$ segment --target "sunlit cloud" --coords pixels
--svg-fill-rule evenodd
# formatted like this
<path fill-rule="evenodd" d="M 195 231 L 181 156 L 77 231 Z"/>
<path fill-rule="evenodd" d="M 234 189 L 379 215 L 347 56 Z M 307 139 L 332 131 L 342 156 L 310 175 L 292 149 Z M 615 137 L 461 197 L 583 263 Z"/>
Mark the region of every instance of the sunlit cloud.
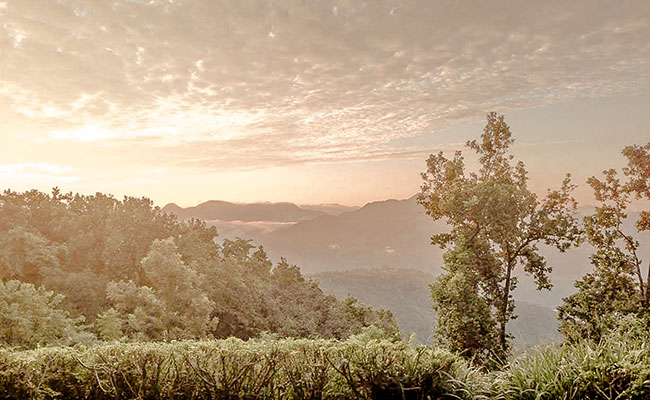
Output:
<path fill-rule="evenodd" d="M 90 142 L 120 137 L 120 134 L 111 131 L 97 126 L 83 126 L 85 127 L 67 131 L 50 131 L 50 135 L 53 139 L 62 140 L 71 140 L 83 142 Z"/>
<path fill-rule="evenodd" d="M 8 33 L 11 39 L 12 39 L 12 43 L 15 48 L 20 48 L 21 46 L 22 41 L 26 38 L 26 32 L 18 29 L 13 29 L 9 28 Z"/>
<path fill-rule="evenodd" d="M 337 1 L 233 4 L 221 2 L 124 2 L 107 3 L 80 0 L 59 3 L 35 15 L 25 3 L 12 3 L 6 7 L 8 20 L 6 32 L 13 44 L 4 57 L 24 61 L 3 67 L 11 111 L 36 120 L 58 121 L 67 128 L 51 130 L 46 138 L 57 140 L 128 142 L 136 137 L 145 146 L 177 146 L 186 143 L 215 143 L 234 157 L 226 161 L 216 155 L 212 164 L 239 164 L 237 148 L 248 154 L 267 150 L 270 142 L 281 149 L 273 155 L 277 163 L 302 163 L 366 158 L 368 153 L 389 153 L 391 140 L 433 132 L 459 120 L 480 117 L 493 108 L 503 111 L 586 97 L 599 97 L 650 86 L 650 43 L 641 39 L 650 36 L 649 16 L 637 7 L 604 3 L 601 8 L 551 2 L 503 7 L 465 3 L 395 2 L 346 3 Z M 471 26 L 472 30 L 459 30 L 458 25 Z"/>
<path fill-rule="evenodd" d="M 0 176 L 3 180 L 12 181 L 31 178 L 44 179 L 53 179 L 57 181 L 69 183 L 80 181 L 79 177 L 71 174 L 77 170 L 70 166 L 53 164 L 38 162 L 27 162 L 23 163 L 16 163 L 0 165 Z"/>
<path fill-rule="evenodd" d="M 384 249 L 384 252 L 387 254 L 393 255 L 397 253 L 397 250 L 394 248 L 390 246 L 386 246 Z"/>
<path fill-rule="evenodd" d="M 97 156 L 84 164 L 89 170 L 130 160 L 139 165 L 166 165 L 190 173 L 252 170 L 279 167 L 423 159 L 432 151 L 456 149 L 459 138 L 446 138 L 444 143 L 414 138 L 435 137 L 451 126 L 482 119 L 489 110 L 507 114 L 561 103 L 649 92 L 650 80 L 650 7 L 646 1 L 612 2 L 562 1 L 526 2 L 449 2 L 378 0 L 369 2 L 288 0 L 283 2 L 251 1 L 146 1 L 39 0 L 0 2 L 3 61 L 0 83 L 0 134 L 6 144 L 20 137 L 23 150 L 38 145 L 46 160 L 58 162 L 49 145 L 63 153 L 81 152 Z M 128 184 L 155 185 L 155 178 L 144 176 Z M 123 180 L 106 177 L 106 184 Z"/>

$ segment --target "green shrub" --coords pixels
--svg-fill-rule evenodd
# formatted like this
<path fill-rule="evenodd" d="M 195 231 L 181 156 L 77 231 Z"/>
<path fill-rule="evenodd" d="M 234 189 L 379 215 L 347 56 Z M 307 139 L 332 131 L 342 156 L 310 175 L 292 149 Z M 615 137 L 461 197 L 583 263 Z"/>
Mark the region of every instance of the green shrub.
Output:
<path fill-rule="evenodd" d="M 222 340 L 126 343 L 116 342 L 87 347 L 56 347 L 28 350 L 0 349 L 0 398 L 7 399 L 131 399 L 487 399 L 513 400 L 526 399 L 650 399 L 650 347 L 647 343 L 647 333 L 638 321 L 625 321 L 620 330 L 611 333 L 600 344 L 584 343 L 550 346 L 519 356 L 501 370 L 491 372 L 477 368 L 447 350 L 383 337 L 371 328 L 344 341 L 317 339 L 278 339 L 270 336 L 248 341 L 233 338 Z"/>
<path fill-rule="evenodd" d="M 650 347 L 643 341 L 628 341 L 610 337 L 597 344 L 584 342 L 573 345 L 552 346 L 514 360 L 505 371 L 498 374 L 499 391 L 504 399 L 639 399 L 650 399 Z"/>
<path fill-rule="evenodd" d="M 160 343 L 112 343 L 89 347 L 70 348 L 56 347 L 22 351 L 3 350 L 0 354 L 0 397 L 11 399 L 33 398 L 162 399 L 273 399 L 296 398 L 306 399 L 381 398 L 438 398 L 454 388 L 448 381 L 456 366 L 465 363 L 447 351 L 389 340 L 356 337 L 347 341 L 295 339 L 264 339 L 245 341 L 238 339 Z"/>

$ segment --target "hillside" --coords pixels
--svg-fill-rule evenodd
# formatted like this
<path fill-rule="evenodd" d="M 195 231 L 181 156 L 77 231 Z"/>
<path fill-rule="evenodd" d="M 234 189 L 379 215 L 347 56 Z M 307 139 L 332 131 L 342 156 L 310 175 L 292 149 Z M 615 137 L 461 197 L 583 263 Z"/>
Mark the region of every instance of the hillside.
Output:
<path fill-rule="evenodd" d="M 333 295 L 341 299 L 351 295 L 370 306 L 390 310 L 393 314 L 405 339 L 413 332 L 420 343 L 429 343 L 436 323 L 436 317 L 432 307 L 428 284 L 432 282 L 435 277 L 431 274 L 412 269 L 388 268 L 384 267 L 375 269 L 359 269 L 347 271 L 333 271 L 316 274 L 312 276 L 318 283 L 325 293 Z M 550 308 L 521 301 L 517 303 L 516 313 L 519 317 L 510 323 L 509 330 L 515 337 L 514 344 L 519 347 L 530 346 L 551 341 L 561 341 L 562 337 L 557 332 L 558 323 L 555 312 Z"/>
<path fill-rule="evenodd" d="M 433 275 L 412 269 L 401 269 L 384 267 L 375 269 L 361 269 L 346 271 L 333 271 L 316 274 L 311 277 L 317 281 L 324 292 L 335 296 L 340 299 L 350 295 L 369 305 L 391 310 L 399 326 L 404 338 L 408 338 L 413 332 L 421 343 L 427 343 L 435 325 L 435 315 L 431 308 L 431 303 L 428 285 L 434 279 Z"/>
<path fill-rule="evenodd" d="M 356 268 L 397 267 L 410 267 L 433 273 L 438 271 L 439 263 L 435 262 L 440 258 L 441 252 L 429 244 L 431 233 L 445 229 L 444 223 L 432 221 L 417 203 L 415 197 L 404 200 L 386 200 L 367 204 L 358 210 L 344 213 L 338 216 L 324 216 L 292 225 L 284 229 L 275 230 L 255 238 L 267 248 L 271 257 L 284 256 L 302 266 L 303 270 L 308 273 Z"/>

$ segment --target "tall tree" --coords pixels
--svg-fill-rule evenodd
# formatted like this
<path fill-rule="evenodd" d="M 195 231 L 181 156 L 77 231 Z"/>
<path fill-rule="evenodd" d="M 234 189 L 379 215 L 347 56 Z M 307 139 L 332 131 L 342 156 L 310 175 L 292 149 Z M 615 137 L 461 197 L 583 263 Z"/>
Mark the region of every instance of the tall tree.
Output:
<path fill-rule="evenodd" d="M 577 292 L 564 299 L 564 304 L 558 308 L 561 332 L 571 341 L 587 338 L 598 341 L 603 334 L 615 327 L 620 315 L 650 311 L 650 267 L 645 279 L 640 252 L 640 244 L 633 229 L 626 229 L 625 223 L 628 218 L 627 210 L 633 196 L 650 199 L 650 143 L 644 146 L 628 146 L 622 151 L 628 160 L 628 164 L 623 170 L 628 179 L 623 183 L 614 169 L 605 170 L 601 179 L 594 177 L 588 178 L 588 184 L 592 187 L 595 198 L 598 204 L 593 213 L 584 218 L 585 231 L 588 242 L 595 248 L 591 261 L 595 270 L 576 282 Z M 650 212 L 642 211 L 636 223 L 636 233 L 650 230 Z"/>
<path fill-rule="evenodd" d="M 635 195 L 637 199 L 641 199 L 650 200 L 650 141 L 642 146 L 636 145 L 624 147 L 622 154 L 628 158 L 628 165 L 623 169 L 624 173 L 629 179 L 625 186 L 626 191 Z M 636 223 L 637 232 L 646 232 L 650 231 L 650 210 L 642 210 L 640 216 Z M 649 261 L 645 292 L 645 306 L 650 308 L 650 263 Z"/>
<path fill-rule="evenodd" d="M 147 284 L 154 289 L 157 296 L 165 303 L 167 313 L 174 316 L 174 324 L 179 332 L 174 335 L 180 337 L 187 334 L 191 337 L 198 337 L 205 336 L 212 327 L 216 328 L 219 318 L 210 318 L 214 307 L 214 302 L 210 300 L 201 288 L 202 277 L 194 269 L 184 264 L 172 237 L 164 240 L 154 240 L 148 253 L 141 261 Z"/>
<path fill-rule="evenodd" d="M 527 171 L 521 161 L 515 163 L 509 151 L 514 141 L 509 127 L 502 116 L 490 112 L 480 141 L 468 141 L 467 146 L 477 154 L 481 168 L 476 172 L 466 173 L 462 152 L 457 151 L 452 159 L 446 159 L 442 152 L 429 156 L 418 201 L 435 221 L 444 217 L 450 227 L 450 232 L 432 235 L 432 243 L 446 249 L 444 272 L 432 286 L 432 296 L 439 320 L 438 335 L 454 344 L 455 350 L 468 350 L 471 355 L 494 353 L 499 356 L 505 356 L 509 349 L 509 337 L 506 330 L 507 322 L 513 318 L 515 305 L 512 294 L 518 284 L 514 269 L 519 265 L 535 279 L 538 289 L 548 289 L 552 286 L 549 277 L 551 268 L 539 252 L 538 244 L 542 243 L 554 247 L 563 252 L 581 239 L 575 215 L 577 204 L 570 193 L 574 187 L 567 174 L 559 190 L 551 191 L 541 201 L 528 187 Z M 472 323 L 477 325 L 472 331 L 482 338 L 463 334 Z M 452 329 L 448 323 L 450 318 L 463 318 L 464 322 L 454 324 Z M 465 296 L 456 296 L 448 291 L 462 288 Z M 455 285 L 446 286 L 451 280 Z M 458 341 L 459 336 L 467 339 Z"/>

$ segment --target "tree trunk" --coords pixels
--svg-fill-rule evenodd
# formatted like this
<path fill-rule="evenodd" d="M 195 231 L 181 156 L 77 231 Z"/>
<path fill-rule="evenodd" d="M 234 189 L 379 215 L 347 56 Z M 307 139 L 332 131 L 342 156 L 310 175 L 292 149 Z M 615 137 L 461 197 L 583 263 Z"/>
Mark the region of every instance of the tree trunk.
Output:
<path fill-rule="evenodd" d="M 636 271 L 639 283 L 639 287 L 641 303 L 642 307 L 647 307 L 648 305 L 647 301 L 648 297 L 648 288 L 644 282 L 642 273 L 641 268 L 641 261 L 637 257 L 635 252 L 634 254 Z M 650 279 L 650 274 L 649 276 Z M 649 272 L 650 273 L 650 269 Z"/>
<path fill-rule="evenodd" d="M 646 309 L 650 309 L 650 261 L 648 264 L 648 270 L 646 282 L 645 293 L 645 302 L 644 306 Z"/>
<path fill-rule="evenodd" d="M 509 300 L 510 284 L 512 271 L 512 267 L 511 263 L 508 263 L 504 291 L 502 309 L 501 307 L 499 318 L 500 329 L 499 336 L 499 344 L 502 352 L 501 356 L 506 356 L 508 348 L 506 338 L 506 329 L 508 308 Z"/>

